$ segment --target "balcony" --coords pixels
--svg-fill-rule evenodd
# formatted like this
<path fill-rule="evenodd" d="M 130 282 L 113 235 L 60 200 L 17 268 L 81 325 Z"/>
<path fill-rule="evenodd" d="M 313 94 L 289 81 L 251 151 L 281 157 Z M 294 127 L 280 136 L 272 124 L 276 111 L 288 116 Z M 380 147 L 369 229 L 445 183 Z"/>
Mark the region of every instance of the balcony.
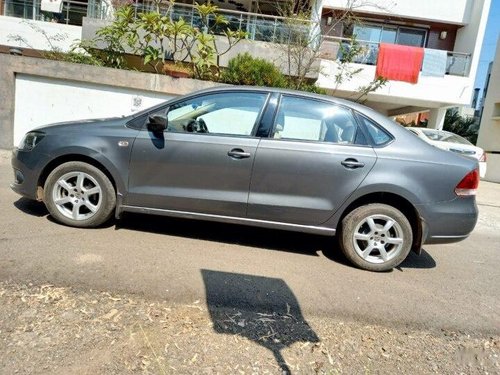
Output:
<path fill-rule="evenodd" d="M 12 17 L 81 26 L 83 17 L 103 20 L 109 18 L 110 10 L 106 4 L 100 0 L 79 1 L 75 0 L 64 0 L 62 14 L 41 11 L 41 0 L 6 0 L 4 15 Z M 218 13 L 224 16 L 229 23 L 228 27 L 234 30 L 240 29 L 247 32 L 249 40 L 286 44 L 289 40 L 292 28 L 285 17 L 229 10 L 225 9 L 219 9 Z M 202 27 L 200 18 L 193 5 L 177 3 L 171 8 L 166 4 L 160 4 L 158 10 L 164 14 L 168 14 L 173 21 L 182 18 L 191 25 Z M 157 10 L 156 4 L 149 2 L 140 2 L 136 0 L 132 4 L 136 14 Z M 293 22 L 294 33 L 301 32 L 309 35 L 310 29 L 308 20 L 295 20 Z"/>
<path fill-rule="evenodd" d="M 291 28 L 285 17 L 223 9 L 219 8 L 218 14 L 223 15 L 229 23 L 224 29 L 228 27 L 233 30 L 242 30 L 247 32 L 249 40 L 284 44 L 288 42 Z M 197 26 L 202 27 L 202 22 L 194 7 L 189 4 L 176 3 L 172 8 L 164 4 L 160 4 L 159 9 L 160 13 L 168 14 L 172 20 L 176 21 L 181 18 L 192 26 Z M 142 3 L 137 0 L 133 4 L 136 14 L 145 12 L 158 10 L 156 4 L 150 3 Z M 302 27 L 298 26 L 302 23 L 294 20 L 294 32 L 300 31 L 306 34 L 310 33 L 308 20 L 304 20 Z M 215 22 L 215 19 L 209 19 L 209 22 Z"/>
<path fill-rule="evenodd" d="M 393 113 L 406 113 L 401 112 L 403 108 L 409 112 L 415 112 L 427 110 L 431 108 L 438 108 L 469 105 L 473 88 L 473 79 L 468 72 L 471 59 L 470 55 L 452 52 L 448 52 L 448 59 L 447 73 L 442 77 L 420 75 L 417 83 L 413 84 L 406 82 L 390 80 L 382 87 L 368 95 L 367 104 L 372 107 L 389 115 Z M 361 88 L 370 85 L 376 77 L 376 64 L 378 52 L 378 43 L 367 43 L 362 51 L 349 66 L 357 73 L 349 79 L 338 82 L 335 77 L 342 71 L 339 63 L 339 45 L 347 40 L 327 40 L 323 42 L 319 76 L 316 84 L 332 95 L 350 98 L 356 97 L 353 93 L 359 92 Z"/>
<path fill-rule="evenodd" d="M 404 0 L 398 1 L 365 1 L 359 2 L 356 11 L 369 14 L 393 16 L 418 20 L 422 20 L 461 25 L 464 25 L 470 22 L 470 18 L 472 11 L 475 6 L 482 6 L 480 1 L 468 0 L 420 0 L 418 1 Z M 346 0 L 324 0 L 323 7 L 331 9 L 344 9 L 346 5 Z"/>
<path fill-rule="evenodd" d="M 471 60 L 471 55 L 466 53 L 447 51 L 447 63 L 446 74 L 463 77 L 468 77 Z M 345 48 L 349 48 L 351 40 L 346 38 L 332 37 L 324 36 L 321 48 L 321 57 L 324 59 L 333 61 L 338 59 L 342 59 L 342 52 L 340 48 L 341 43 Z M 369 65 L 376 65 L 379 47 L 379 43 L 370 42 L 368 41 L 358 40 L 362 50 L 355 57 L 353 62 L 358 64 Z"/>

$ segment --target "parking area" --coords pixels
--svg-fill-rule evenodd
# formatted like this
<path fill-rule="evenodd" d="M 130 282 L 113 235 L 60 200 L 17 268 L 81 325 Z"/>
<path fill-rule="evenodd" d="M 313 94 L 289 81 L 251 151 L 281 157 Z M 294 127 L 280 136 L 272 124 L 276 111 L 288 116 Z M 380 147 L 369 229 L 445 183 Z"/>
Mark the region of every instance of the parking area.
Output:
<path fill-rule="evenodd" d="M 479 192 L 480 219 L 477 227 L 468 240 L 456 244 L 425 246 L 422 257 L 411 255 L 399 270 L 381 274 L 359 271 L 346 263 L 331 238 L 221 224 L 136 215 L 128 215 L 121 221 L 100 229 L 84 230 L 61 226 L 51 221 L 43 205 L 23 199 L 9 190 L 11 172 L 8 157 L 4 156 L 0 166 L 1 258 L 0 279 L 32 280 L 39 282 L 135 293 L 177 302 L 187 302 L 204 298 L 204 287 L 200 272 L 204 269 L 270 277 L 283 279 L 294 292 L 304 310 L 318 314 L 338 314 L 348 317 L 361 317 L 373 321 L 409 323 L 426 326 L 445 326 L 476 330 L 498 329 L 500 303 L 498 255 L 500 240 L 500 185 L 482 182 Z"/>
<path fill-rule="evenodd" d="M 49 285 L 88 293 L 95 291 L 124 295 L 180 306 L 198 305 L 214 322 L 219 312 L 211 308 L 248 310 L 250 306 L 260 305 L 264 314 L 280 311 L 308 319 L 336 319 L 343 322 L 359 322 L 397 329 L 436 332 L 457 332 L 465 337 L 497 337 L 500 333 L 500 269 L 498 259 L 500 248 L 500 185 L 484 182 L 480 186 L 478 200 L 480 211 L 479 223 L 469 239 L 456 244 L 425 246 L 422 256 L 411 255 L 399 268 L 387 273 L 371 273 L 354 268 L 340 255 L 331 239 L 324 237 L 220 224 L 130 214 L 120 221 L 99 229 L 83 230 L 62 226 L 53 222 L 42 204 L 23 199 L 10 190 L 11 171 L 8 153 L 3 153 L 0 159 L 0 281 L 9 285 Z M 325 338 L 308 334 L 301 341 L 314 342 Z"/>

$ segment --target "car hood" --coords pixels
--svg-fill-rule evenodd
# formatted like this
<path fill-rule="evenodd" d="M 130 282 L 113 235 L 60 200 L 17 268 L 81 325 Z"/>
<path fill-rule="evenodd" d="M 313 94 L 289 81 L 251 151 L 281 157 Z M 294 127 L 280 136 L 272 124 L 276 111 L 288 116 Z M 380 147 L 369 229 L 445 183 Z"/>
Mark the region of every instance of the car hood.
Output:
<path fill-rule="evenodd" d="M 111 118 L 87 119 L 80 120 L 62 122 L 44 125 L 32 130 L 38 131 L 42 131 L 48 133 L 64 131 L 64 132 L 73 131 L 81 131 L 83 127 L 91 127 L 114 126 L 122 126 L 128 121 L 128 117 L 115 117 Z"/>

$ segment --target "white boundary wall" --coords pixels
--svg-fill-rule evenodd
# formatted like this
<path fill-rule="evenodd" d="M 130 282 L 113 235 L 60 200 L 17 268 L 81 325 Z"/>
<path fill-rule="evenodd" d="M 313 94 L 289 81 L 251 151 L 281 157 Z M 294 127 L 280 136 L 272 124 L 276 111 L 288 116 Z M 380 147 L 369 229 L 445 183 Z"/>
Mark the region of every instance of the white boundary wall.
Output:
<path fill-rule="evenodd" d="M 14 125 L 14 145 L 18 144 L 26 132 L 40 126 L 57 122 L 96 118 L 114 117 L 131 114 L 157 104 L 175 96 L 171 94 L 157 93 L 82 82 L 69 81 L 29 75 L 17 74 L 16 79 Z"/>

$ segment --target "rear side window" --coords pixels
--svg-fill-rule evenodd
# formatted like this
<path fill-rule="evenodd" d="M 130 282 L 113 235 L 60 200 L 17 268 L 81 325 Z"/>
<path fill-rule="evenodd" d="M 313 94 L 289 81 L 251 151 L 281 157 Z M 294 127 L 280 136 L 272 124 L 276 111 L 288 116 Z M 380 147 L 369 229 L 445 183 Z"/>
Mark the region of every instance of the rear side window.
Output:
<path fill-rule="evenodd" d="M 361 115 L 359 117 L 361 121 L 362 121 L 374 144 L 378 146 L 384 145 L 392 140 L 391 136 L 377 124 L 371 120 Z"/>
<path fill-rule="evenodd" d="M 300 98 L 289 96 L 283 96 L 279 108 L 275 121 L 272 137 L 277 139 L 315 141 L 345 144 L 353 144 L 355 139 L 357 128 L 355 120 L 350 110 L 330 103 L 310 99 Z"/>

